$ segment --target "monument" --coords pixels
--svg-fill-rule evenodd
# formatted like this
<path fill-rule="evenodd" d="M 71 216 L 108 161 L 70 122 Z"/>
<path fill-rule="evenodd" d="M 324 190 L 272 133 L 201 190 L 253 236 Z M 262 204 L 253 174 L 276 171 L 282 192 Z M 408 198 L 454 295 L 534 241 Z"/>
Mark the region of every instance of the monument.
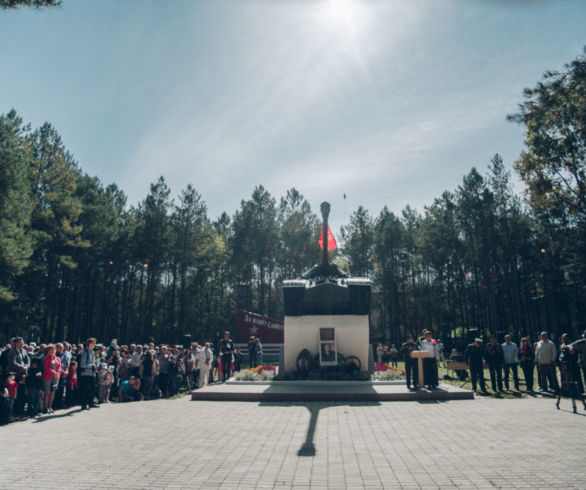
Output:
<path fill-rule="evenodd" d="M 472 399 L 473 392 L 450 386 L 432 391 L 420 390 L 415 392 L 408 390 L 404 380 L 371 381 L 369 368 L 371 349 L 369 337 L 369 313 L 371 293 L 371 282 L 370 278 L 350 277 L 328 259 L 328 219 L 331 205 L 325 202 L 320 205 L 323 221 L 323 247 L 322 260 L 299 278 L 284 281 L 283 288 L 285 314 L 283 328 L 283 347 L 278 377 L 270 380 L 230 380 L 224 383 L 192 391 L 192 400 L 229 400 L 271 402 L 300 402 L 327 401 L 376 402 L 396 400 L 423 400 Z M 310 428 L 307 440 L 300 452 L 311 450 L 313 433 Z M 312 411 L 311 427 L 315 426 L 319 409 Z M 417 355 L 425 356 L 427 351 Z"/>
<path fill-rule="evenodd" d="M 340 365 L 348 358 L 354 359 L 356 369 L 368 372 L 369 349 L 369 313 L 371 289 L 371 280 L 367 278 L 349 277 L 334 264 L 329 262 L 328 251 L 328 220 L 330 209 L 329 203 L 325 202 L 320 205 L 323 221 L 323 250 L 321 263 L 314 266 L 299 279 L 287 280 L 283 283 L 285 317 L 284 322 L 284 370 L 289 373 L 303 367 L 300 354 L 309 352 L 313 358 L 319 356 L 319 367 L 328 367 Z"/>

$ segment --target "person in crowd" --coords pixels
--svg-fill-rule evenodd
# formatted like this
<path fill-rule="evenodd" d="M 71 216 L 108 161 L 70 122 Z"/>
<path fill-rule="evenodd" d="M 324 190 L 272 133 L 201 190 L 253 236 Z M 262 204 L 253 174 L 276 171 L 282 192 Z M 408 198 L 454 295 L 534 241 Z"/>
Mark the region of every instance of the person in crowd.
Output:
<path fill-rule="evenodd" d="M 161 347 L 161 351 L 158 357 L 159 366 L 158 381 L 158 385 L 160 390 L 163 397 L 167 396 L 169 386 L 170 364 L 170 356 L 168 347 L 165 345 Z"/>
<path fill-rule="evenodd" d="M 456 348 L 453 348 L 450 356 L 449 361 L 453 362 L 457 362 L 461 363 L 464 362 L 464 357 L 460 354 Z M 456 369 L 455 372 L 458 377 L 459 381 L 464 381 L 468 378 L 468 374 L 466 370 L 464 369 Z"/>
<path fill-rule="evenodd" d="M 586 402 L 579 387 L 580 371 L 578 364 L 578 355 L 575 349 L 571 349 L 567 339 L 563 339 L 564 341 L 561 346 L 560 351 L 559 361 L 561 381 L 561 389 L 558 394 L 556 406 L 560 410 L 560 402 L 562 394 L 570 396 L 572 400 L 573 412 L 577 414 L 576 399 L 581 399 L 585 411 L 586 409 Z"/>
<path fill-rule="evenodd" d="M 55 410 L 58 409 L 63 408 L 64 397 L 68 374 L 69 374 L 69 367 L 71 360 L 71 355 L 69 351 L 65 346 L 65 343 L 56 343 L 56 356 L 61 360 L 61 372 L 57 389 L 55 393 L 55 397 L 52 408 Z"/>
<path fill-rule="evenodd" d="M 10 339 L 9 344 L 6 344 L 5 348 L 0 354 L 0 374 L 5 376 L 8 371 L 9 357 L 10 353 L 14 346 L 14 339 Z"/>
<path fill-rule="evenodd" d="M 217 382 L 221 382 L 222 380 L 222 364 L 221 355 L 216 355 L 214 352 L 214 359 L 212 363 L 213 369 L 210 379 L 210 383 Z"/>
<path fill-rule="evenodd" d="M 107 389 L 106 382 L 107 381 L 108 365 L 105 363 L 101 363 L 97 374 L 98 398 L 98 403 L 101 404 L 105 403 L 106 399 L 106 393 Z"/>
<path fill-rule="evenodd" d="M 519 392 L 518 364 L 519 366 L 518 351 L 518 346 L 512 340 L 511 335 L 506 334 L 505 337 L 505 341 L 502 345 L 503 356 L 504 360 L 504 382 L 506 390 L 509 391 L 509 372 L 512 372 L 515 390 Z"/>
<path fill-rule="evenodd" d="M 526 392 L 529 393 L 533 392 L 534 374 L 534 353 L 528 338 L 524 336 L 521 340 L 521 346 L 519 350 L 518 356 L 520 360 L 520 365 L 524 375 L 526 386 Z"/>
<path fill-rule="evenodd" d="M 485 346 L 485 358 L 489 368 L 492 391 L 495 393 L 503 391 L 502 371 L 504 362 L 503 347 L 498 342 L 496 337 L 492 336 L 489 343 Z"/>
<path fill-rule="evenodd" d="M 122 382 L 119 389 L 119 397 L 118 395 L 119 402 L 130 402 L 143 400 L 144 398 L 140 390 L 140 386 L 141 384 L 140 379 L 131 376 L 129 380 Z"/>
<path fill-rule="evenodd" d="M 432 337 L 431 331 L 427 330 L 424 333 L 424 338 L 420 344 L 420 350 L 429 352 L 429 357 L 423 358 L 424 380 L 425 385 L 432 389 L 436 389 L 439 383 L 438 378 L 438 356 L 437 343 Z"/>
<path fill-rule="evenodd" d="M 382 343 L 380 343 L 377 345 L 376 352 L 377 362 L 383 362 L 382 357 L 384 348 Z"/>
<path fill-rule="evenodd" d="M 388 346 L 384 345 L 381 357 L 382 361 L 383 364 L 387 364 L 391 362 L 391 359 L 389 350 Z"/>
<path fill-rule="evenodd" d="M 418 350 L 418 346 L 413 340 L 413 336 L 409 334 L 405 343 L 402 344 L 401 351 L 405 362 L 406 382 L 407 388 L 410 389 L 412 384 L 414 389 L 418 389 L 418 364 L 417 359 L 411 357 L 411 352 Z"/>
<path fill-rule="evenodd" d="M 213 354 L 210 347 L 210 343 L 206 342 L 204 345 L 204 348 L 199 351 L 199 359 L 200 373 L 199 377 L 198 388 L 202 388 L 208 385 L 210 368 L 212 364 L 213 358 Z"/>
<path fill-rule="evenodd" d="M 240 348 L 236 348 L 234 352 L 234 370 L 236 371 L 240 371 L 241 369 L 242 364 L 243 360 L 243 356 L 241 351 Z"/>
<path fill-rule="evenodd" d="M 184 355 L 185 363 L 185 379 L 188 390 L 191 391 L 192 387 L 196 386 L 198 385 L 194 384 L 196 365 L 196 356 L 194 350 L 197 344 L 192 343 L 189 348 L 185 351 Z"/>
<path fill-rule="evenodd" d="M 14 419 L 14 406 L 17 396 L 19 386 L 16 380 L 16 373 L 11 371 L 5 372 L 5 379 L 3 385 L 4 391 L 5 389 L 4 397 L 6 405 L 4 419 L 7 422 L 12 422 Z"/>
<path fill-rule="evenodd" d="M 175 355 L 171 354 L 169 360 L 169 379 L 168 396 L 173 396 L 178 393 L 178 388 L 176 384 L 178 375 L 177 362 Z"/>
<path fill-rule="evenodd" d="M 250 368 L 253 368 L 257 366 L 256 359 L 256 340 L 255 336 L 251 336 L 248 345 L 249 362 Z"/>
<path fill-rule="evenodd" d="M 481 338 L 476 338 L 474 343 L 468 345 L 465 354 L 465 360 L 467 364 L 469 364 L 473 391 L 477 392 L 477 382 L 480 386 L 481 390 L 485 395 L 487 393 L 485 385 L 483 365 L 483 361 L 485 360 L 485 354 L 482 346 L 483 342 Z"/>
<path fill-rule="evenodd" d="M 555 367 L 557 358 L 557 352 L 555 344 L 550 340 L 548 338 L 548 333 L 543 331 L 540 336 L 540 340 L 537 345 L 535 352 L 535 358 L 538 364 L 539 375 L 542 383 L 543 391 L 548 391 L 548 387 L 557 393 L 559 390 L 559 385 L 557 379 Z"/>
<path fill-rule="evenodd" d="M 35 417 L 41 412 L 41 396 L 40 398 L 43 382 L 42 378 L 43 370 L 43 357 L 38 351 L 29 356 L 31 360 L 31 363 L 26 380 L 27 402 L 28 407 L 27 412 L 30 417 Z"/>
<path fill-rule="evenodd" d="M 171 380 L 172 390 L 172 395 L 175 395 L 179 393 L 185 377 L 185 368 L 184 364 L 183 359 L 179 354 L 175 359 L 173 372 Z"/>
<path fill-rule="evenodd" d="M 43 387 L 45 392 L 43 406 L 43 413 L 53 413 L 52 404 L 59 383 L 60 377 L 62 371 L 61 366 L 61 360 L 56 355 L 56 346 L 53 344 L 49 344 L 46 349 L 46 354 L 43 360 Z"/>
<path fill-rule="evenodd" d="M 388 351 L 389 355 L 389 360 L 392 366 L 396 368 L 398 364 L 398 354 L 399 352 L 393 343 Z"/>
<path fill-rule="evenodd" d="M 72 360 L 70 365 L 69 374 L 67 380 L 66 405 L 70 407 L 77 404 L 79 402 L 78 391 L 78 375 L 77 371 L 78 365 L 77 361 Z"/>
<path fill-rule="evenodd" d="M 234 352 L 234 343 L 230 337 L 230 334 L 227 330 L 224 334 L 224 338 L 220 342 L 221 361 L 222 371 L 222 381 L 225 382 L 230 378 L 231 372 L 232 357 Z M 262 347 L 258 338 L 257 341 L 257 363 L 262 366 Z M 259 348 L 260 350 L 260 358 L 259 355 Z"/>
<path fill-rule="evenodd" d="M 263 348 L 259 338 L 257 336 L 256 341 L 256 365 L 258 366 L 262 366 L 263 364 Z"/>
<path fill-rule="evenodd" d="M 145 399 L 150 399 L 154 383 L 154 370 L 153 351 L 149 350 L 145 353 L 145 358 L 141 361 L 140 374 L 142 382 L 143 392 Z"/>
<path fill-rule="evenodd" d="M 18 392 L 17 398 L 14 404 L 14 412 L 20 416 L 24 414 L 24 409 L 26 402 L 26 397 L 25 382 L 27 373 L 30 366 L 30 359 L 26 350 L 24 347 L 24 342 L 22 337 L 15 337 L 12 342 L 13 346 L 8 355 L 8 370 L 16 373 L 15 379 L 21 388 Z"/>
<path fill-rule="evenodd" d="M 582 377 L 582 390 L 585 391 L 586 385 L 586 330 L 581 338 L 570 344 L 570 348 L 573 352 L 575 350 L 578 354 L 578 364 L 581 371 Z"/>
<path fill-rule="evenodd" d="M 79 384 L 79 396 L 82 410 L 87 410 L 100 406 L 94 403 L 94 398 L 96 363 L 94 349 L 96 345 L 96 339 L 92 337 L 87 339 L 85 348 L 82 351 L 80 356 L 79 367 L 80 372 L 78 380 Z"/>
<path fill-rule="evenodd" d="M 30 359 L 26 350 L 23 348 L 24 344 L 22 337 L 15 337 L 11 343 L 13 346 L 10 350 L 7 356 L 8 370 L 15 373 L 15 378 L 18 383 L 19 376 L 20 377 L 27 374 L 28 369 L 30 366 Z"/>
<path fill-rule="evenodd" d="M 438 353 L 438 361 L 444 366 L 442 367 L 446 367 L 446 362 L 445 355 L 444 351 L 445 347 L 441 339 L 437 339 Z"/>
<path fill-rule="evenodd" d="M 138 379 L 140 372 L 140 367 L 142 359 L 142 346 L 140 345 L 130 344 L 131 357 L 130 359 L 131 375 Z"/>
<path fill-rule="evenodd" d="M 117 377 L 119 382 L 129 380 L 131 373 L 132 369 L 131 364 L 131 355 L 128 351 L 121 349 L 120 360 L 118 364 L 119 366 L 117 371 L 118 375 Z"/>

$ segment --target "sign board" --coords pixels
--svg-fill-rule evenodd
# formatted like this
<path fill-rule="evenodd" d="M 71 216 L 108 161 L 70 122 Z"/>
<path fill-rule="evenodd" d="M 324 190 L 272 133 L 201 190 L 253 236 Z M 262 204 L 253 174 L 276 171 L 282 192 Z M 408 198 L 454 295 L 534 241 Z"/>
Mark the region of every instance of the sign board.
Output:
<path fill-rule="evenodd" d="M 282 344 L 284 341 L 283 326 L 283 322 L 281 321 L 243 310 L 237 309 L 235 312 L 235 321 L 237 329 L 238 340 L 241 342 L 247 342 L 250 337 L 254 336 L 260 339 L 261 343 L 269 343 Z"/>

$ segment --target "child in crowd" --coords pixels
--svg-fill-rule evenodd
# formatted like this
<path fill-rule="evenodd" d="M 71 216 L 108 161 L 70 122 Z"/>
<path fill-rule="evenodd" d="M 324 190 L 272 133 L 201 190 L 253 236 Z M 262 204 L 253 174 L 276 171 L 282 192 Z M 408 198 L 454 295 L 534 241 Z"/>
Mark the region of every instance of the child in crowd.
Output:
<path fill-rule="evenodd" d="M 107 367 L 106 376 L 106 394 L 105 401 L 106 403 L 110 403 L 110 399 L 111 389 L 113 384 L 114 378 L 114 374 L 113 374 L 115 367 L 116 366 L 111 365 Z"/>
<path fill-rule="evenodd" d="M 12 422 L 13 418 L 14 403 L 17 397 L 18 388 L 18 384 L 15 380 L 15 372 L 8 372 L 6 378 L 4 382 L 5 395 L 8 395 L 6 412 L 5 417 L 8 422 Z"/>
<path fill-rule="evenodd" d="M 107 365 L 101 362 L 99 371 L 97 375 L 98 393 L 98 403 L 104 403 L 106 399 L 106 393 L 107 389 L 106 385 L 107 369 Z"/>
<path fill-rule="evenodd" d="M 67 406 L 71 406 L 77 403 L 78 378 L 77 377 L 77 362 L 72 359 L 67 380 L 67 389 L 66 400 Z"/>

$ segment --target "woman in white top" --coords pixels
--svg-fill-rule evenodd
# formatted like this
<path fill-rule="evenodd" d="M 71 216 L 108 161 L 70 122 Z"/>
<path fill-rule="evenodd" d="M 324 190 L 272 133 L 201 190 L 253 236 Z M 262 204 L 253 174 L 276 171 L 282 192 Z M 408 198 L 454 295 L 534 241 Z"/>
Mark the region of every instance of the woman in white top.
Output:
<path fill-rule="evenodd" d="M 438 346 L 436 340 L 432 338 L 432 334 L 428 329 L 424 333 L 424 340 L 421 341 L 420 350 L 429 352 L 429 357 L 423 358 L 424 376 L 424 384 L 432 389 L 437 388 L 439 383 L 438 378 L 438 368 L 437 364 L 439 356 Z"/>

